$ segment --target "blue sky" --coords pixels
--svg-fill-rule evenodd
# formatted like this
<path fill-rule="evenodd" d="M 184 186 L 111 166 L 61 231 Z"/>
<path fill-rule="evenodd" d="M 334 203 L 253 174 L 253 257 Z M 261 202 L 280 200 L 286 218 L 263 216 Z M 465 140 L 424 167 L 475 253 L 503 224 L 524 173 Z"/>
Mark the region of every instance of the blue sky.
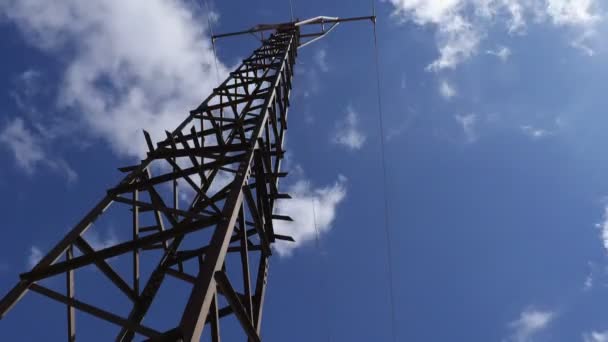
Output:
<path fill-rule="evenodd" d="M 384 114 L 384 138 L 379 133 L 372 27 L 368 22 L 341 24 L 331 35 L 299 52 L 292 96 L 286 168 L 291 174 L 282 187 L 295 197 L 278 208 L 297 220 L 281 229 L 297 238 L 294 245 L 278 245 L 272 261 L 262 334 L 267 341 L 391 341 L 391 324 L 380 151 L 380 138 L 385 142 L 397 341 L 608 341 L 605 302 L 608 298 L 608 164 L 603 145 L 608 119 L 603 113 L 608 104 L 603 81 L 608 78 L 606 34 L 608 30 L 606 5 L 598 0 L 388 0 L 377 3 L 381 85 Z M 157 137 L 176 126 L 242 58 L 258 44 L 251 36 L 217 41 L 219 64 L 216 72 L 205 11 L 194 1 L 163 0 L 97 1 L 4 0 L 0 4 L 0 49 L 4 58 L 0 68 L 0 167 L 1 210 L 5 235 L 0 253 L 0 292 L 4 292 L 84 214 L 121 176 L 115 168 L 136 162 L 144 152 L 143 127 Z M 31 293 L 0 324 L 2 335 L 29 339 L 63 340 L 65 308 Z M 289 19 L 288 0 L 211 2 L 213 31 L 226 32 Z M 293 1 L 296 17 L 370 15 L 369 1 Z M 77 293 L 118 309 L 122 307 L 116 296 L 100 287 L 96 273 L 84 270 L 76 275 L 84 284 Z M 98 249 L 130 237 L 113 218 L 96 225 L 86 238 Z M 79 314 L 79 336 L 88 341 L 111 339 L 115 328 Z M 160 312 L 177 312 L 184 293 L 175 285 L 175 299 L 159 303 Z M 158 313 L 148 321 L 162 326 L 179 319 Z M 313 202 L 320 236 L 314 232 Z"/>

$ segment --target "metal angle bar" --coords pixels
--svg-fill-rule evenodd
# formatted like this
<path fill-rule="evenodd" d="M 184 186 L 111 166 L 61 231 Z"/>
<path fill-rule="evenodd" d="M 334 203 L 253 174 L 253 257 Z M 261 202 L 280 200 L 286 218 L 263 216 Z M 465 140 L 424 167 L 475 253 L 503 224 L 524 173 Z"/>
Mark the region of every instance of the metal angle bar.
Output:
<path fill-rule="evenodd" d="M 131 192 L 136 189 L 141 190 L 147 187 L 178 179 L 186 175 L 191 175 L 199 172 L 199 167 L 190 167 L 178 172 L 173 172 L 151 178 L 144 182 L 122 184 L 108 191 L 112 194 L 119 194 L 129 192 Z M 203 167 L 209 169 L 225 165 L 239 162 L 245 154 L 228 157 L 204 164 Z"/>
<path fill-rule="evenodd" d="M 241 325 L 247 334 L 250 341 L 261 342 L 259 335 L 254 326 L 252 325 L 251 318 L 248 314 L 239 297 L 230 284 L 229 280 L 223 271 L 217 271 L 214 278 L 224 294 L 225 297 L 232 308 Z"/>
<path fill-rule="evenodd" d="M 62 262 L 50 265 L 44 269 L 36 269 L 27 273 L 21 274 L 22 279 L 30 281 L 35 281 L 55 275 L 63 273 L 69 270 L 85 266 L 93 263 L 97 260 L 102 260 L 117 256 L 133 250 L 135 248 L 141 248 L 148 245 L 174 238 L 175 236 L 190 233 L 210 226 L 219 222 L 218 218 L 203 220 L 192 222 L 187 222 L 175 228 L 143 237 L 135 241 L 129 241 L 97 251 L 94 253 L 81 256 L 74 258 L 68 262 Z"/>
<path fill-rule="evenodd" d="M 73 242 L 77 238 L 86 231 L 97 217 L 103 213 L 112 202 L 112 198 L 110 196 L 106 196 L 52 249 L 48 254 L 47 253 L 31 271 L 37 271 L 43 269 L 58 259 Z M 0 318 L 2 318 L 22 297 L 27 291 L 32 282 L 31 280 L 21 280 L 16 286 L 12 288 L 6 296 L 0 302 Z"/>
<path fill-rule="evenodd" d="M 68 305 L 82 311 L 120 326 L 128 327 L 130 329 L 148 337 L 158 337 L 160 333 L 150 328 L 148 328 L 138 324 L 136 325 L 123 318 L 111 313 L 72 298 L 69 298 L 59 293 L 37 284 L 32 284 L 30 287 L 31 290 Z"/>
<path fill-rule="evenodd" d="M 139 200 L 139 191 L 134 189 L 133 194 L 132 219 L 132 240 L 138 240 L 140 231 L 139 220 L 139 206 L 136 204 Z M 140 261 L 139 249 L 135 248 L 133 252 L 132 260 L 133 266 L 132 272 L 133 290 L 136 296 L 139 296 L 139 283 Z"/>
<path fill-rule="evenodd" d="M 194 157 L 217 158 L 219 154 L 230 152 L 241 152 L 248 147 L 241 144 L 223 144 L 225 145 L 207 146 L 202 148 L 176 149 L 158 149 L 153 152 L 147 153 L 150 158 L 161 159 L 181 157 Z M 176 143 L 185 143 L 187 139 L 176 139 Z"/>
<path fill-rule="evenodd" d="M 221 342 L 220 331 L 219 322 L 220 320 L 218 307 L 218 303 L 217 292 L 214 296 L 211 306 L 211 310 L 209 315 L 209 319 L 211 326 L 211 334 L 212 342 Z"/>
<path fill-rule="evenodd" d="M 270 246 L 269 239 L 266 232 L 264 230 L 264 222 L 259 214 L 261 214 L 257 210 L 256 204 L 250 189 L 245 187 L 244 191 L 246 202 L 250 209 L 250 212 L 254 221 L 254 227 L 258 234 L 260 240 L 260 244 L 263 250 L 266 255 L 271 255 L 272 253 Z"/>
<path fill-rule="evenodd" d="M 262 332 L 261 331 L 261 327 L 263 307 L 265 296 L 266 288 L 268 277 L 268 256 L 262 254 L 260 257 L 257 275 L 256 286 L 256 291 L 254 297 L 254 302 L 253 302 L 255 310 L 254 313 L 254 325 L 258 333 Z"/>
<path fill-rule="evenodd" d="M 68 342 L 76 342 L 76 330 L 75 311 L 74 307 L 67 304 L 67 338 Z M 67 298 L 73 301 L 74 297 L 74 272 L 73 270 L 66 273 L 66 280 Z M 71 245 L 66 252 L 66 260 L 69 261 L 73 256 L 73 246 Z"/>
<path fill-rule="evenodd" d="M 189 176 L 183 176 L 186 181 L 192 188 L 197 195 L 198 196 L 207 202 L 208 206 L 211 206 L 215 212 L 216 212 L 218 213 L 222 211 L 215 205 L 215 202 L 211 201 L 209 197 L 207 196 L 205 192 L 203 192 Z M 176 162 L 170 159 L 166 159 L 172 167 L 173 166 L 174 170 L 178 171 L 182 171 L 182 170 Z"/>
<path fill-rule="evenodd" d="M 148 203 L 139 201 L 134 201 L 133 199 L 121 197 L 122 196 L 117 196 L 113 199 L 117 202 L 132 205 L 136 205 L 140 207 L 150 209 L 161 212 L 167 214 L 167 213 L 192 219 L 208 219 L 208 216 L 199 215 L 195 213 L 188 211 L 181 210 L 159 205 L 156 205 L 152 203 Z"/>
<path fill-rule="evenodd" d="M 244 305 L 249 318 L 249 323 L 252 323 L 253 317 L 252 315 L 253 311 L 250 274 L 249 265 L 249 253 L 248 246 L 249 242 L 247 238 L 246 230 L 245 217 L 245 207 L 243 204 L 241 207 L 241 214 L 239 218 L 239 225 L 241 230 L 239 233 L 240 237 L 240 241 L 241 253 L 240 252 L 241 260 L 242 271 L 244 294 L 243 298 L 245 301 Z"/>
<path fill-rule="evenodd" d="M 167 268 L 165 271 L 167 275 L 169 275 L 177 279 L 178 279 L 182 280 L 191 284 L 194 284 L 197 278 L 193 276 L 185 273 L 184 272 L 180 272 L 176 270 L 171 268 Z"/>
<path fill-rule="evenodd" d="M 96 259 L 94 262 L 101 272 L 105 274 L 126 296 L 132 300 L 136 300 L 137 296 L 136 292 L 127 284 L 119 274 L 115 272 L 113 268 L 104 260 Z M 95 253 L 95 251 L 85 239 L 79 236 L 74 243 L 83 254 L 84 255 L 90 255 Z M 73 258 L 69 259 L 72 260 Z"/>

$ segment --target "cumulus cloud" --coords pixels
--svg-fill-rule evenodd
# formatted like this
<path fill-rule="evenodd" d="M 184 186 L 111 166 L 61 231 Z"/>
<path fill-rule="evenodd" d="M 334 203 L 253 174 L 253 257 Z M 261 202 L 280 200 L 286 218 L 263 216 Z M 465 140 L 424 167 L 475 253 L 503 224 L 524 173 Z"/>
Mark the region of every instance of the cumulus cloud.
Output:
<path fill-rule="evenodd" d="M 275 231 L 279 234 L 291 236 L 295 239 L 295 243 L 282 241 L 278 241 L 273 245 L 280 255 L 290 255 L 295 248 L 315 239 L 317 234 L 321 235 L 329 231 L 335 218 L 338 205 L 342 202 L 346 195 L 346 178 L 340 175 L 337 181 L 332 185 L 318 188 L 314 188 L 309 181 L 301 180 L 289 187 L 287 192 L 292 196 L 292 199 L 277 201 L 276 212 L 293 218 L 294 222 L 282 221 L 274 221 Z"/>
<path fill-rule="evenodd" d="M 333 142 L 346 147 L 352 150 L 358 150 L 363 146 L 366 140 L 366 135 L 360 130 L 358 114 L 353 108 L 349 106 L 346 112 L 346 117 L 337 121 L 335 128 L 335 134 L 332 138 Z"/>
<path fill-rule="evenodd" d="M 468 143 L 472 143 L 477 140 L 477 136 L 475 128 L 477 121 L 477 116 L 474 114 L 467 114 L 463 115 L 455 115 L 455 119 L 462 129 L 465 136 L 465 138 Z"/>
<path fill-rule="evenodd" d="M 31 246 L 29 256 L 28 254 L 27 261 L 27 267 L 31 269 L 32 268 L 40 261 L 42 257 L 43 257 L 42 252 L 39 248 L 35 246 Z"/>
<path fill-rule="evenodd" d="M 165 130 L 174 128 L 186 117 L 188 110 L 199 104 L 215 85 L 214 57 L 205 27 L 185 2 L 161 0 L 135 0 L 126 2 L 97 0 L 89 1 L 68 0 L 55 3 L 42 0 L 7 0 L 0 4 L 0 15 L 16 24 L 31 44 L 67 62 L 61 82 L 57 101 L 61 110 L 70 112 L 89 134 L 105 140 L 118 155 L 140 157 L 145 151 L 145 142 L 140 138 L 142 129 L 148 130 L 155 140 L 163 136 Z M 226 75 L 226 68 L 219 63 L 220 74 Z"/>
<path fill-rule="evenodd" d="M 513 331 L 511 336 L 506 340 L 512 342 L 530 342 L 532 337 L 541 331 L 547 328 L 548 326 L 555 317 L 555 312 L 537 310 L 528 308 L 521 313 L 519 318 L 508 325 Z"/>
<path fill-rule="evenodd" d="M 448 82 L 445 80 L 440 81 L 439 90 L 440 95 L 446 99 L 450 99 L 456 95 L 456 91 L 454 87 Z"/>
<path fill-rule="evenodd" d="M 499 46 L 494 50 L 487 50 L 486 53 L 490 55 L 496 56 L 498 58 L 503 62 L 505 62 L 509 58 L 511 54 L 511 50 L 507 47 L 503 46 Z"/>
<path fill-rule="evenodd" d="M 428 65 L 427 70 L 436 71 L 453 68 L 475 55 L 482 41 L 489 33 L 491 26 L 498 25 L 504 27 L 509 34 L 524 34 L 528 19 L 537 22 L 546 21 L 555 26 L 565 26 L 574 28 L 584 35 L 593 30 L 593 26 L 601 19 L 599 6 L 596 0 L 389 0 L 394 8 L 394 16 L 403 21 L 409 21 L 419 25 L 435 27 L 436 31 L 439 57 Z"/>
<path fill-rule="evenodd" d="M 600 332 L 594 331 L 592 332 L 583 334 L 583 341 L 586 342 L 608 342 L 608 331 Z"/>

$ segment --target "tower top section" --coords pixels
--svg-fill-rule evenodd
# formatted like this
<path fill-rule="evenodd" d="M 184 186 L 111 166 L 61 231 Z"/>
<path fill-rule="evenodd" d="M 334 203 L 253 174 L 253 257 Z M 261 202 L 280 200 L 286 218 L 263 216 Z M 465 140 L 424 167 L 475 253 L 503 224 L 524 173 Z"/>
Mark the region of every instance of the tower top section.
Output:
<path fill-rule="evenodd" d="M 368 16 L 344 18 L 323 16 L 319 16 L 303 20 L 297 20 L 290 22 L 271 24 L 259 24 L 247 30 L 215 35 L 211 37 L 214 41 L 219 38 L 223 38 L 248 34 L 251 34 L 263 41 L 265 31 L 270 31 L 289 30 L 295 28 L 311 27 L 313 31 L 300 34 L 300 40 L 298 48 L 308 45 L 324 37 L 338 25 L 343 22 L 364 21 L 369 20 L 374 23 L 376 22 L 376 15 Z"/>

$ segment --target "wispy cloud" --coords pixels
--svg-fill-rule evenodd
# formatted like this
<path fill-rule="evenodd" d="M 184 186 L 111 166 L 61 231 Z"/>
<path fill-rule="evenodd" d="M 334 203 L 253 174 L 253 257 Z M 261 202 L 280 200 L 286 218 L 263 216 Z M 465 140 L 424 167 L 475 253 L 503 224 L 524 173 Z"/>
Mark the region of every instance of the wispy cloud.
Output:
<path fill-rule="evenodd" d="M 439 71 L 445 69 L 450 69 L 473 56 L 476 52 L 482 37 L 473 25 L 460 16 L 452 16 L 446 22 L 439 26 L 438 34 L 439 46 L 439 58 L 427 66 L 427 70 L 432 71 Z"/>
<path fill-rule="evenodd" d="M 586 291 L 588 291 L 592 289 L 594 280 L 593 275 L 591 272 L 585 279 L 584 285 L 583 288 Z"/>
<path fill-rule="evenodd" d="M 513 334 L 505 341 L 514 342 L 530 342 L 534 336 L 543 330 L 546 329 L 555 317 L 555 313 L 550 311 L 545 311 L 528 308 L 521 313 L 519 318 L 509 324 Z"/>
<path fill-rule="evenodd" d="M 413 108 L 409 108 L 406 112 L 402 114 L 403 116 L 402 121 L 388 126 L 386 132 L 386 141 L 388 142 L 399 136 L 404 132 L 408 130 L 412 125 L 415 119 L 417 118 L 418 114 Z"/>
<path fill-rule="evenodd" d="M 118 243 L 118 240 L 115 233 L 113 229 L 109 229 L 104 233 L 96 229 L 90 229 L 85 232 L 84 237 L 89 244 L 96 250 L 98 250 L 110 247 Z"/>
<path fill-rule="evenodd" d="M 46 160 L 45 154 L 42 149 L 40 142 L 35 138 L 31 131 L 26 128 L 22 119 L 20 118 L 16 118 L 7 124 L 0 132 L 0 142 L 11 150 L 19 167 L 20 167 L 29 174 L 33 173 L 36 165 Z"/>
<path fill-rule="evenodd" d="M 580 50 L 584 54 L 590 57 L 595 56 L 595 50 L 591 48 L 588 41 L 596 36 L 596 32 L 593 30 L 588 30 L 583 33 L 575 39 L 571 41 L 571 46 Z"/>
<path fill-rule="evenodd" d="M 454 87 L 447 81 L 446 80 L 442 80 L 439 85 L 439 92 L 442 97 L 446 99 L 450 99 L 456 95 L 456 91 Z"/>
<path fill-rule="evenodd" d="M 573 28 L 582 34 L 592 31 L 594 27 L 601 19 L 599 4 L 596 0 L 542 0 L 536 1 L 518 0 L 389 0 L 394 8 L 394 16 L 403 21 L 409 21 L 419 25 L 435 27 L 436 31 L 439 57 L 428 65 L 427 70 L 436 71 L 453 68 L 477 54 L 481 42 L 491 33 L 490 27 L 503 27 L 510 34 L 524 34 L 527 25 L 527 21 L 546 22 L 556 26 L 565 26 Z M 500 56 L 506 56 L 503 52 Z"/>
<path fill-rule="evenodd" d="M 467 143 L 474 143 L 477 139 L 476 126 L 478 119 L 475 114 L 466 114 L 464 115 L 455 115 L 455 119 L 462 129 Z"/>
<path fill-rule="evenodd" d="M 600 332 L 594 331 L 592 332 L 583 334 L 583 341 L 586 342 L 608 342 L 608 331 Z"/>
<path fill-rule="evenodd" d="M 545 129 L 539 128 L 534 127 L 529 125 L 524 125 L 520 127 L 522 132 L 526 135 L 533 139 L 540 139 L 548 136 L 552 134 L 553 133 Z"/>
<path fill-rule="evenodd" d="M 499 46 L 494 50 L 487 50 L 486 53 L 490 55 L 496 56 L 498 58 L 503 62 L 506 62 L 511 55 L 511 50 L 507 47 L 503 46 Z"/>
<path fill-rule="evenodd" d="M 15 118 L 4 126 L 0 131 L 0 143 L 12 152 L 18 166 L 28 174 L 30 175 L 34 174 L 37 168 L 41 165 L 48 167 L 54 171 L 64 174 L 69 182 L 74 182 L 77 178 L 77 174 L 62 158 L 49 158 L 43 146 L 45 146 L 45 139 L 36 134 L 26 126 L 22 118 Z"/>
<path fill-rule="evenodd" d="M 27 267 L 30 269 L 34 267 L 41 259 L 43 256 L 42 252 L 39 248 L 35 246 L 30 246 L 30 251 L 27 257 Z"/>
<path fill-rule="evenodd" d="M 278 241 L 274 246 L 280 255 L 290 255 L 295 248 L 315 239 L 317 234 L 321 235 L 329 231 L 336 216 L 337 208 L 346 196 L 347 191 L 346 186 L 346 178 L 340 175 L 337 181 L 332 185 L 318 188 L 314 188 L 310 182 L 306 180 L 300 180 L 287 189 L 292 199 L 278 201 L 277 212 L 291 217 L 295 220 L 293 222 L 281 221 L 275 221 L 274 225 L 278 234 L 282 234 L 290 236 L 295 239 L 295 243 L 291 242 Z"/>
<path fill-rule="evenodd" d="M 357 150 L 363 147 L 366 140 L 366 135 L 360 130 L 359 124 L 358 113 L 353 108 L 349 106 L 346 112 L 346 116 L 336 122 L 335 132 L 331 140 L 335 143 L 346 147 L 353 150 Z"/>
<path fill-rule="evenodd" d="M 588 271 L 587 275 L 584 280 L 582 288 L 584 292 L 588 292 L 592 290 L 598 283 L 603 283 L 606 278 L 608 269 L 601 267 L 597 264 L 593 262 L 589 261 L 588 264 Z"/>
<path fill-rule="evenodd" d="M 603 218 L 602 222 L 596 224 L 596 227 L 600 230 L 600 234 L 601 240 L 604 248 L 608 253 L 608 205 L 604 206 L 604 211 Z"/>
<path fill-rule="evenodd" d="M 546 0 L 546 12 L 555 25 L 581 25 L 585 26 L 593 24 L 600 20 L 601 17 L 598 11 L 598 3 L 594 0 Z"/>
<path fill-rule="evenodd" d="M 329 71 L 329 66 L 327 62 L 327 53 L 326 49 L 322 48 L 321 48 L 317 50 L 316 51 L 313 57 L 316 64 L 319 68 L 321 71 L 325 72 Z"/>

